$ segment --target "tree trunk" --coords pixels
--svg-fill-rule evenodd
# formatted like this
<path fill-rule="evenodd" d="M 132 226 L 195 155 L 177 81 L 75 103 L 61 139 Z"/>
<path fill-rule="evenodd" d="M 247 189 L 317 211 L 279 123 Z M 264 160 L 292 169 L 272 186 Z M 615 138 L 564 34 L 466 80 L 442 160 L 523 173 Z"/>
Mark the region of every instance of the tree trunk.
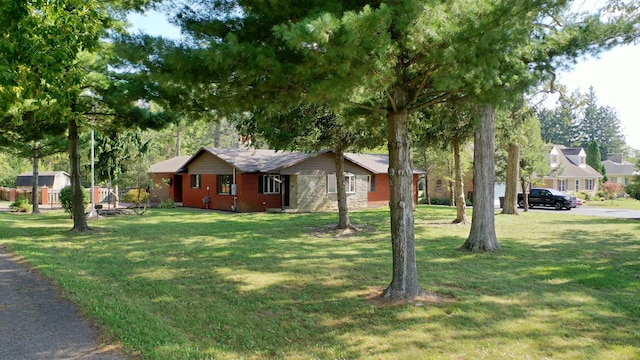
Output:
<path fill-rule="evenodd" d="M 495 230 L 494 205 L 495 163 L 494 126 L 495 109 L 488 104 L 478 109 L 480 117 L 480 123 L 474 134 L 474 199 L 470 234 L 466 242 L 462 245 L 462 249 L 474 252 L 481 251 L 492 251 L 500 248 L 497 239 Z"/>
<path fill-rule="evenodd" d="M 38 146 L 40 145 L 35 145 L 33 155 L 33 166 L 32 189 L 32 214 L 40 214 L 39 205 L 39 186 L 38 182 L 39 172 L 39 151 Z"/>
<path fill-rule="evenodd" d="M 517 205 L 517 186 L 519 177 L 520 149 L 520 145 L 511 142 L 508 146 L 507 168 L 505 193 L 502 214 L 511 214 L 516 215 L 518 214 Z"/>
<path fill-rule="evenodd" d="M 176 156 L 181 156 L 181 125 L 179 121 L 176 125 L 177 130 L 176 131 Z"/>
<path fill-rule="evenodd" d="M 466 207 L 466 201 L 464 191 L 463 175 L 461 159 L 460 158 L 460 142 L 455 138 L 453 142 L 454 156 L 455 184 L 456 204 L 456 208 L 457 214 L 454 223 L 467 224 Z"/>
<path fill-rule="evenodd" d="M 523 197 L 523 210 L 524 212 L 528 212 L 529 208 L 528 199 L 528 190 L 529 186 L 528 182 L 524 179 L 521 179 L 521 185 Z"/>
<path fill-rule="evenodd" d="M 351 227 L 349 216 L 346 191 L 344 168 L 344 150 L 342 144 L 335 145 L 336 184 L 337 188 L 337 198 L 339 217 L 338 229 L 346 229 Z"/>
<path fill-rule="evenodd" d="M 219 119 L 216 123 L 215 128 L 214 143 L 214 147 L 220 147 L 221 128 L 221 123 Z"/>
<path fill-rule="evenodd" d="M 424 179 L 425 183 L 424 189 L 425 195 L 426 204 L 431 205 L 431 200 L 429 192 L 429 188 L 428 183 L 429 179 L 428 175 L 425 175 Z"/>
<path fill-rule="evenodd" d="M 388 117 L 389 178 L 390 184 L 390 218 L 393 262 L 393 268 L 392 283 L 386 288 L 383 297 L 394 300 L 410 300 L 425 293 L 419 284 L 417 273 L 413 210 L 413 172 L 411 160 L 408 127 L 408 113 L 399 106 L 406 104 L 408 97 L 407 89 L 397 85 L 391 90 L 394 104 L 390 104 L 390 109 L 400 109 L 396 111 L 389 110 Z"/>
<path fill-rule="evenodd" d="M 83 197 L 83 189 L 81 181 L 79 142 L 78 129 L 75 117 L 75 110 L 72 115 L 69 116 L 68 125 L 68 133 L 70 152 L 69 151 L 70 163 L 72 194 L 72 215 L 74 224 L 72 230 L 83 232 L 89 230 L 85 216 L 85 207 Z"/>

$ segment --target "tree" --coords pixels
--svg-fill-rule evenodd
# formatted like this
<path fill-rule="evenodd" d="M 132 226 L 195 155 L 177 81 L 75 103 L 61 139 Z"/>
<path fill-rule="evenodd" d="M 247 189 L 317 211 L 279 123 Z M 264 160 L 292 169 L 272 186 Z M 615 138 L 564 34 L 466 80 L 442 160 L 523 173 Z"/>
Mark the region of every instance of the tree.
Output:
<path fill-rule="evenodd" d="M 456 205 L 456 219 L 452 222 L 466 224 L 467 222 L 466 211 L 466 201 L 464 189 L 463 175 L 465 170 L 461 157 L 461 148 L 472 138 L 475 124 L 473 120 L 472 111 L 468 105 L 461 102 L 454 104 L 440 104 L 434 105 L 431 109 L 423 111 L 422 118 L 414 131 L 417 142 L 423 146 L 430 147 L 448 149 L 453 152 L 453 186 L 451 193 L 452 198 L 451 205 Z"/>
<path fill-rule="evenodd" d="M 344 153 L 350 151 L 358 151 L 368 147 L 373 147 L 382 141 L 380 118 L 358 116 L 335 111 L 319 105 L 299 103 L 276 113 L 269 113 L 267 109 L 257 107 L 237 125 L 243 135 L 256 135 L 265 139 L 270 146 L 276 150 L 294 150 L 312 152 L 316 152 L 326 148 L 331 148 L 335 155 L 337 201 L 339 217 L 337 228 L 342 229 L 352 228 L 349 216 L 347 201 L 346 182 L 340 180 L 345 178 L 344 162 L 345 158 Z M 353 117 L 347 121 L 348 116 Z"/>
<path fill-rule="evenodd" d="M 594 169 L 602 174 L 604 167 L 602 164 L 602 158 L 600 152 L 599 147 L 596 141 L 591 141 L 588 145 L 586 149 L 586 163 Z"/>
<path fill-rule="evenodd" d="M 383 294 L 388 299 L 407 300 L 424 293 L 419 284 L 416 267 L 412 204 L 412 167 L 409 134 L 409 115 L 438 103 L 464 98 L 475 99 L 483 122 L 478 131 L 492 132 L 493 128 L 493 106 L 512 92 L 519 93 L 537 81 L 543 72 L 554 69 L 553 60 L 563 56 L 573 58 L 601 44 L 620 43 L 619 35 L 628 33 L 627 22 L 614 21 L 602 27 L 598 16 L 586 17 L 582 23 L 556 25 L 549 19 L 564 3 L 548 1 L 532 2 L 507 1 L 498 3 L 460 1 L 446 2 L 398 2 L 384 3 L 359 1 L 347 2 L 332 1 L 278 2 L 213 0 L 192 4 L 180 12 L 179 22 L 201 45 L 195 48 L 180 47 L 154 59 L 165 59 L 156 69 L 175 73 L 173 80 L 209 84 L 216 90 L 207 99 L 232 112 L 251 111 L 251 105 L 258 103 L 281 108 L 283 102 L 327 103 L 332 109 L 340 105 L 385 114 L 387 121 L 387 141 L 389 154 L 391 243 L 393 260 L 392 281 Z M 477 155 L 487 161 L 484 168 L 475 168 L 488 181 L 491 177 L 483 173 L 493 172 L 493 144 L 488 138 L 494 134 L 477 134 L 483 146 L 476 146 Z M 475 203 L 490 202 L 492 207 L 478 206 L 478 216 L 493 217 L 493 199 L 489 190 L 476 191 Z M 476 227 L 476 231 L 496 234 L 489 221 L 489 228 Z M 494 185 L 482 182 L 482 187 Z"/>
<path fill-rule="evenodd" d="M 523 125 L 523 132 L 527 135 L 521 147 L 520 155 L 520 183 L 523 195 L 523 203 L 521 205 L 526 213 L 528 210 L 528 191 L 532 185 L 542 181 L 543 176 L 547 175 L 550 171 L 550 166 L 547 159 L 548 145 L 543 142 L 540 133 L 540 124 L 537 118 L 530 113 L 525 119 Z"/>
<path fill-rule="evenodd" d="M 144 115 L 149 113 L 132 102 L 138 99 L 130 97 L 140 92 L 131 91 L 134 87 L 128 86 L 128 91 L 119 91 L 129 84 L 112 71 L 112 77 L 107 76 L 109 69 L 106 62 L 108 45 L 101 40 L 111 32 L 122 30 L 121 23 L 117 20 L 127 10 L 149 4 L 146 0 L 132 1 L 63 0 L 54 2 L 39 1 L 3 4 L 0 13 L 2 23 L 6 25 L 9 34 L 0 40 L 0 49 L 5 55 L 0 62 L 0 71 L 3 75 L 0 85 L 0 102 L 10 108 L 32 98 L 51 107 L 48 113 L 50 119 L 61 119 L 66 126 L 69 145 L 70 173 L 72 181 L 74 230 L 85 231 L 89 229 L 84 216 L 79 145 L 82 129 L 89 117 L 95 120 L 97 99 L 109 105 L 109 109 L 127 124 L 139 125 L 145 121 L 158 124 L 158 120 Z M 31 83 L 38 84 L 36 90 L 30 92 L 26 91 Z M 44 133 L 51 133 L 44 129 L 40 129 Z M 112 124 L 117 127 L 117 121 Z"/>
<path fill-rule="evenodd" d="M 597 142 L 601 156 L 600 161 L 605 160 L 609 153 L 621 153 L 625 145 L 625 140 L 621 125 L 620 120 L 615 109 L 608 107 L 598 106 L 597 102 L 598 100 L 593 87 L 589 87 L 589 91 L 585 96 L 585 105 L 582 116 L 577 123 L 579 147 L 587 148 L 591 142 Z M 592 168 L 600 171 L 600 165 L 599 165 Z"/>
<path fill-rule="evenodd" d="M 601 191 L 605 193 L 608 200 L 609 199 L 614 200 L 618 194 L 622 193 L 623 190 L 622 185 L 616 182 L 606 182 L 601 185 Z"/>
<path fill-rule="evenodd" d="M 503 201 L 502 214 L 518 214 L 517 207 L 517 188 L 519 181 L 519 172 L 520 164 L 521 146 L 527 136 L 524 132 L 522 124 L 526 115 L 528 110 L 524 108 L 524 99 L 520 98 L 509 112 L 503 112 L 502 116 L 499 116 L 497 136 L 499 146 L 506 150 L 507 155 L 506 162 L 505 187 L 505 195 Z"/>
<path fill-rule="evenodd" d="M 630 183 L 625 188 L 625 192 L 630 196 L 636 200 L 640 200 L 640 158 L 639 156 L 636 160 L 636 168 L 637 174 L 633 176 L 633 177 Z"/>

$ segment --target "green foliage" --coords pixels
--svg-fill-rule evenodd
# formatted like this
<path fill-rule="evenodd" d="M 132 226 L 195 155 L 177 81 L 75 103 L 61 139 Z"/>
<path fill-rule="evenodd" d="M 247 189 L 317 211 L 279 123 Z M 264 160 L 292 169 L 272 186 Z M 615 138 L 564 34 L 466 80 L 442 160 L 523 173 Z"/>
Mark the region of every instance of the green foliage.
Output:
<path fill-rule="evenodd" d="M 640 200 L 640 175 L 635 175 L 632 179 L 632 181 L 625 188 L 625 192 L 631 197 L 637 200 Z M 640 169 L 640 166 L 636 167 Z"/>
<path fill-rule="evenodd" d="M 151 198 L 151 194 L 144 189 L 132 189 L 125 193 L 122 200 L 124 202 L 133 204 L 134 206 L 138 206 L 143 205 L 150 202 Z"/>
<path fill-rule="evenodd" d="M 147 190 L 140 188 L 129 190 L 123 197 L 123 202 L 131 203 L 133 206 L 134 212 L 139 215 L 143 215 L 146 211 L 149 205 L 152 198 L 151 194 Z"/>
<path fill-rule="evenodd" d="M 176 208 L 175 202 L 171 199 L 167 199 L 160 202 L 160 205 L 159 203 L 158 208 L 165 209 L 171 209 Z"/>
<path fill-rule="evenodd" d="M 71 219 L 73 216 L 73 201 L 72 194 L 73 190 L 71 185 L 62 188 L 59 195 L 60 202 L 65 212 L 69 214 Z M 86 209 L 90 202 L 90 196 L 89 191 L 83 188 L 83 209 Z"/>
<path fill-rule="evenodd" d="M 32 210 L 32 205 L 30 204 L 28 199 L 18 199 L 9 205 L 9 206 L 12 212 L 31 212 Z"/>
<path fill-rule="evenodd" d="M 602 170 L 604 167 L 602 164 L 602 159 L 599 147 L 596 141 L 591 141 L 588 145 L 586 149 L 586 163 L 594 169 L 602 174 Z"/>
<path fill-rule="evenodd" d="M 357 211 L 351 215 L 362 231 L 337 233 L 327 228 L 333 221 L 332 214 L 254 214 L 247 216 L 185 209 L 157 210 L 142 218 L 116 217 L 94 223 L 99 237 L 68 232 L 69 223 L 60 212 L 47 212 L 41 216 L 0 214 L 2 229 L 2 243 L 69 293 L 83 314 L 102 326 L 106 335 L 103 344 L 119 343 L 130 358 L 164 360 L 189 359 L 509 359 L 525 357 L 530 360 L 611 359 L 638 359 L 640 338 L 640 318 L 638 314 L 638 264 L 640 245 L 637 221 L 611 218 L 580 217 L 570 212 L 544 211 L 511 216 L 496 215 L 496 226 L 504 249 L 493 254 L 469 255 L 458 250 L 470 227 L 450 224 L 456 210 L 442 206 L 416 206 L 417 267 L 430 278 L 424 282 L 431 296 L 405 305 L 376 302 L 373 298 L 388 277 L 392 261 L 389 256 L 388 209 Z"/>
<path fill-rule="evenodd" d="M 542 137 L 545 142 L 564 145 L 570 147 L 581 147 L 587 149 L 592 142 L 597 142 L 600 160 L 606 159 L 609 153 L 622 153 L 625 146 L 625 140 L 619 117 L 613 108 L 598 105 L 596 95 L 592 86 L 587 94 L 577 92 L 561 99 L 557 107 L 553 109 L 544 109 L 538 112 L 542 130 Z M 590 164 L 596 171 L 600 171 L 599 167 Z"/>

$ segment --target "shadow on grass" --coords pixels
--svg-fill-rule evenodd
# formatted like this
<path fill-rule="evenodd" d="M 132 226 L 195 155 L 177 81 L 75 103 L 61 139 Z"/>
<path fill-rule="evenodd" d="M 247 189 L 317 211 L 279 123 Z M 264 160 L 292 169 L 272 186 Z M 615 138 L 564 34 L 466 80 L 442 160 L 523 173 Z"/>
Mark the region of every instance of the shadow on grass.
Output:
<path fill-rule="evenodd" d="M 446 357 L 500 354 L 558 358 L 560 354 L 598 354 L 612 345 L 634 347 L 640 340 L 640 313 L 636 299 L 640 286 L 640 241 L 633 231 L 615 231 L 629 223 L 623 220 L 595 219 L 587 231 L 580 220 L 565 216 L 560 227 L 552 216 L 498 217 L 502 250 L 489 254 L 474 254 L 458 251 L 468 233 L 468 227 L 444 224 L 451 216 L 453 209 L 418 208 L 416 215 L 416 236 L 419 273 L 426 289 L 453 296 L 457 301 L 440 305 L 376 306 L 366 301 L 372 287 L 386 286 L 391 277 L 391 254 L 388 232 L 388 211 L 352 212 L 352 221 L 368 230 L 343 239 L 316 230 L 337 221 L 337 214 L 220 214 L 180 210 L 156 211 L 145 217 L 130 216 L 91 223 L 98 231 L 92 234 L 68 234 L 57 217 L 33 219 L 30 225 L 0 219 L 12 249 L 19 252 L 67 291 L 71 298 L 128 346 L 142 352 L 147 358 L 310 358 L 423 357 L 427 354 L 439 354 Z"/>

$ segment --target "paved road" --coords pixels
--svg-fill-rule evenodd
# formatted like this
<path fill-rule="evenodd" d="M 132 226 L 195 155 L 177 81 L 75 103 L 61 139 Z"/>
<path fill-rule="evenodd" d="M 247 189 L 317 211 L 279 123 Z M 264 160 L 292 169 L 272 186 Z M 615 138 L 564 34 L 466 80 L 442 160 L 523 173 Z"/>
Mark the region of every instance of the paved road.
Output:
<path fill-rule="evenodd" d="M 82 319 L 74 305 L 60 297 L 55 288 L 46 280 L 18 264 L 0 243 L 0 360 L 126 360 L 98 341 L 99 333 Z"/>
<path fill-rule="evenodd" d="M 581 206 L 570 210 L 571 211 L 561 210 L 556 210 L 550 207 L 546 208 L 535 207 L 529 211 L 544 212 L 558 212 L 564 214 L 569 214 L 591 216 L 637 219 L 640 220 L 640 210 L 636 210 L 616 209 Z"/>

